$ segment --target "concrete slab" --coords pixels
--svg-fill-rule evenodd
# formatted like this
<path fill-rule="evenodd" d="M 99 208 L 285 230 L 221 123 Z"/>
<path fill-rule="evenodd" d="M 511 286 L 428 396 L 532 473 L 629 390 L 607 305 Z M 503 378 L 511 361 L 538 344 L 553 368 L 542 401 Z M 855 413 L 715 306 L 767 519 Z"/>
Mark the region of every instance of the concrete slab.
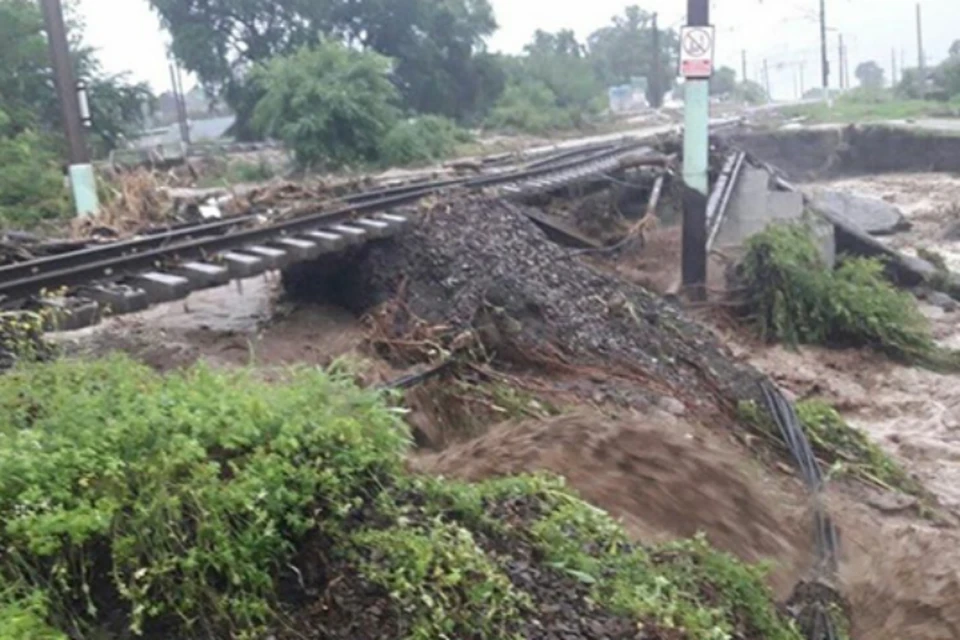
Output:
<path fill-rule="evenodd" d="M 805 207 L 803 193 L 773 189 L 769 173 L 764 169 L 746 165 L 731 198 L 726 216 L 718 233 L 714 246 L 723 253 L 737 260 L 744 252 L 747 240 L 752 236 L 765 230 L 769 224 L 776 222 L 794 222 L 807 221 L 816 237 L 823 261 L 830 266 L 836 263 L 836 244 L 833 225 L 819 215 L 805 216 Z"/>
<path fill-rule="evenodd" d="M 817 210 L 826 211 L 839 218 L 847 220 L 853 225 L 872 235 L 887 235 L 911 229 L 911 226 L 900 209 L 878 198 L 867 197 L 847 192 L 827 189 L 814 189 L 808 193 L 811 203 Z"/>
<path fill-rule="evenodd" d="M 130 276 L 130 282 L 133 286 L 143 289 L 150 298 L 151 303 L 157 303 L 173 301 L 186 297 L 192 291 L 191 282 L 187 278 L 171 274 L 159 272 L 150 272 Z"/>
<path fill-rule="evenodd" d="M 110 284 L 81 289 L 81 294 L 85 297 L 95 301 L 101 306 L 101 310 L 104 315 L 121 315 L 141 311 L 149 307 L 149 298 L 144 290 L 118 284 Z"/>

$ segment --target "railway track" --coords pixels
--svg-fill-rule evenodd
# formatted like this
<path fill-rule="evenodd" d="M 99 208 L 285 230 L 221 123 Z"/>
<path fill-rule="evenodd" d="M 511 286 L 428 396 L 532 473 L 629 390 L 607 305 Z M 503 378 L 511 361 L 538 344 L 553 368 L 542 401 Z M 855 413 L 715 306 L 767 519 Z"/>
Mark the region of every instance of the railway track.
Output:
<path fill-rule="evenodd" d="M 337 199 L 337 207 L 309 212 L 290 219 L 272 221 L 255 214 L 178 227 L 149 235 L 0 267 L 0 308 L 44 310 L 49 329 L 71 330 L 97 323 L 103 317 L 140 311 L 154 304 L 182 299 L 194 291 L 282 269 L 294 263 L 337 254 L 399 233 L 410 221 L 392 210 L 454 187 L 469 190 L 500 188 L 508 195 L 531 190 L 557 189 L 616 168 L 621 157 L 642 148 L 640 141 L 596 144 L 549 154 L 517 170 L 506 170 L 489 175 L 409 184 L 352 194 Z"/>

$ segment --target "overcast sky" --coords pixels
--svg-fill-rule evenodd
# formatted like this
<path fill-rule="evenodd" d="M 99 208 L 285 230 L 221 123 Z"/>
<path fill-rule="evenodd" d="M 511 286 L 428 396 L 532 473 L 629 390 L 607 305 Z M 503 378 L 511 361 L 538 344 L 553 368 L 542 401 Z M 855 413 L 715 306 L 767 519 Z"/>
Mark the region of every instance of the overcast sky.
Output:
<path fill-rule="evenodd" d="M 801 65 L 807 89 L 819 80 L 819 30 L 817 20 L 819 0 L 712 0 L 712 21 L 718 29 L 717 53 L 720 61 L 740 71 L 741 50 L 747 51 L 748 76 L 758 80 L 763 60 L 767 58 L 775 98 L 790 99 L 799 81 Z M 101 50 L 101 57 L 109 71 L 130 71 L 135 78 L 149 81 L 157 92 L 170 87 L 165 56 L 167 38 L 145 0 L 80 0 L 80 7 L 87 21 L 89 42 Z M 873 59 L 886 69 L 888 80 L 892 50 L 906 58 L 909 67 L 917 64 L 915 0 L 827 0 L 830 48 L 829 53 L 835 71 L 839 36 L 842 32 L 848 46 L 851 80 L 857 63 Z M 684 0 L 491 0 L 501 29 L 490 41 L 491 49 L 518 53 L 537 28 L 551 31 L 572 27 L 583 38 L 632 3 L 660 13 L 662 26 L 679 26 L 686 11 Z M 925 48 L 929 64 L 941 61 L 953 41 L 960 38 L 960 0 L 922 0 Z"/>

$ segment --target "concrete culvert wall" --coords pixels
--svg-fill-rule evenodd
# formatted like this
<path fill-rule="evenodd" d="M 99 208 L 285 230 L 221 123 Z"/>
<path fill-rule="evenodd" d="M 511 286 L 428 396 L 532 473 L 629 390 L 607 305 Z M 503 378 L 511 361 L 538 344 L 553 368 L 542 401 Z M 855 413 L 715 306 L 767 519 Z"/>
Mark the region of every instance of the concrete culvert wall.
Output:
<path fill-rule="evenodd" d="M 894 172 L 960 172 L 960 136 L 891 126 L 823 127 L 812 129 L 744 133 L 731 136 L 725 140 L 783 171 L 792 181 L 803 182 L 846 176 Z"/>

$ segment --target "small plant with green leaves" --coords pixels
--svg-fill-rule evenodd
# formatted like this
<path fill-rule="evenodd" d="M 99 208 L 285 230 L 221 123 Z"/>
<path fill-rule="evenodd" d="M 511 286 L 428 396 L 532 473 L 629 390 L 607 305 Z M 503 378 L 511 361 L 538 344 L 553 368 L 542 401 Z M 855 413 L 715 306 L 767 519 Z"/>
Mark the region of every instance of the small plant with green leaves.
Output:
<path fill-rule="evenodd" d="M 824 265 L 807 227 L 802 224 L 775 224 L 748 240 L 748 252 L 740 268 L 747 292 L 747 307 L 762 337 L 796 346 L 800 344 L 816 344 L 841 347 L 870 347 L 899 360 L 922 364 L 931 363 L 937 351 L 928 324 L 910 295 L 897 289 L 884 278 L 882 262 L 873 259 L 847 258 L 835 271 Z"/>
<path fill-rule="evenodd" d="M 524 611 L 530 608 L 529 600 L 524 593 L 515 589 L 508 578 L 479 546 L 468 529 L 437 517 L 420 527 L 412 527 L 407 524 L 389 529 L 364 531 L 353 535 L 353 542 L 361 552 L 360 571 L 368 580 L 387 589 L 402 610 L 412 615 L 408 637 L 412 640 L 471 637 L 520 639 L 516 632 L 517 623 Z"/>
<path fill-rule="evenodd" d="M 820 400 L 806 400 L 796 404 L 797 415 L 814 449 L 840 472 L 849 474 L 884 488 L 921 496 L 925 493 L 921 485 L 909 476 L 903 467 L 875 444 L 864 432 L 849 425 L 834 407 Z"/>
<path fill-rule="evenodd" d="M 820 399 L 802 400 L 796 404 L 796 411 L 799 422 L 812 447 L 817 458 L 831 465 L 830 474 L 844 474 L 886 489 L 899 491 L 922 498 L 928 494 L 920 483 L 913 479 L 899 463 L 887 454 L 862 431 L 850 425 L 832 405 Z M 741 401 L 738 406 L 738 416 L 745 423 L 779 440 L 780 434 L 769 414 L 764 411 L 753 401 Z"/>
<path fill-rule="evenodd" d="M 388 166 L 398 166 L 424 164 L 440 161 L 454 154 L 459 145 L 473 142 L 473 136 L 450 120 L 440 116 L 429 115 L 401 121 L 393 127 L 383 140 L 381 163 Z"/>

